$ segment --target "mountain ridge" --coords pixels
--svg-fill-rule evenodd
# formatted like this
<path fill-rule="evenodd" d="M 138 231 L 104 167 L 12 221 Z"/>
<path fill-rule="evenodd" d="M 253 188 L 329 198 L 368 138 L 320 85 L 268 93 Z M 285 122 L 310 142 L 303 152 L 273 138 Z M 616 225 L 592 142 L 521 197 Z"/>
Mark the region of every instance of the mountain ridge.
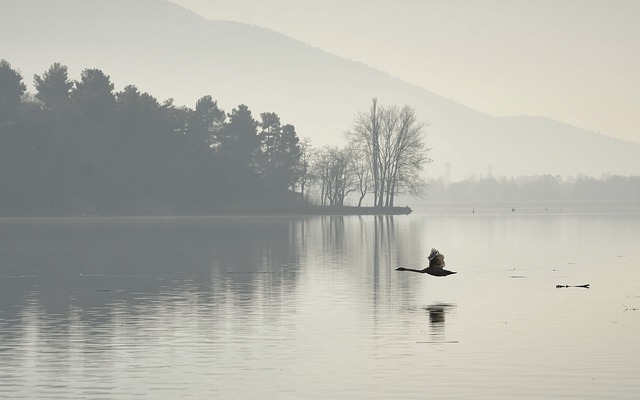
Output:
<path fill-rule="evenodd" d="M 343 143 L 345 132 L 352 128 L 354 114 L 369 109 L 371 98 L 377 97 L 381 104 L 411 105 L 428 125 L 427 134 L 433 163 L 427 166 L 427 174 L 433 176 L 451 174 L 453 178 L 485 173 L 489 168 L 497 175 L 559 174 L 564 175 L 640 174 L 640 144 L 610 137 L 545 117 L 527 116 L 491 116 L 360 62 L 340 57 L 270 29 L 234 21 L 208 20 L 180 6 L 163 0 L 111 1 L 64 0 L 53 2 L 38 0 L 7 0 L 0 21 L 0 57 L 9 60 L 14 68 L 24 71 L 24 82 L 30 84 L 33 73 L 41 73 L 56 60 L 70 67 L 70 79 L 78 79 L 82 68 L 99 68 L 110 76 L 117 90 L 130 83 L 162 100 L 173 97 L 177 104 L 193 106 L 198 98 L 210 94 L 228 112 L 239 104 L 247 104 L 257 117 L 260 112 L 272 111 L 279 114 L 283 122 L 295 125 L 300 136 L 311 138 L 315 146 Z M 29 15 L 28 19 L 20 19 L 19 15 Z M 21 30 L 29 34 L 14 35 Z"/>

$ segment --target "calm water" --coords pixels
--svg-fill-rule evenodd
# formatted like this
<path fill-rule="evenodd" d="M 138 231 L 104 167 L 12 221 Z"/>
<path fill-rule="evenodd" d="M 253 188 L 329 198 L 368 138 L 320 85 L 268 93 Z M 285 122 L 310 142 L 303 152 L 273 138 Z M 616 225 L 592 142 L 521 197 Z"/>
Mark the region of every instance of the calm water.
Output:
<path fill-rule="evenodd" d="M 415 215 L 390 218 L 363 217 L 261 218 L 152 218 L 0 219 L 0 398 L 15 399 L 177 399 L 375 399 L 473 398 L 636 399 L 640 390 L 640 213 L 602 213 L 481 213 L 474 214 L 444 215 Z M 423 268 L 431 246 L 439 248 L 446 258 L 447 267 L 459 273 L 443 279 L 393 269 L 399 266 Z M 587 284 L 592 288 L 555 288 L 556 284 Z"/>

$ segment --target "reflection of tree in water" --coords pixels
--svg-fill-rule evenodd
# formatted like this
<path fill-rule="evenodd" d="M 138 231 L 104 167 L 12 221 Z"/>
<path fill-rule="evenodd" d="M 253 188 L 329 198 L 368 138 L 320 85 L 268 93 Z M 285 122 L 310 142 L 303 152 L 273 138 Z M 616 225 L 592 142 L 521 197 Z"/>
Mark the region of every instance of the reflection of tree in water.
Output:
<path fill-rule="evenodd" d="M 376 216 L 374 219 L 374 236 L 373 259 L 373 287 L 374 291 L 373 295 L 374 303 L 377 304 L 380 300 L 380 280 L 381 264 L 386 267 L 385 271 L 388 276 L 391 270 L 389 267 L 392 263 L 393 256 L 395 253 L 395 233 L 393 216 Z M 389 277 L 386 282 L 390 282 Z M 390 290 L 390 285 L 386 287 Z"/>
<path fill-rule="evenodd" d="M 451 310 L 455 308 L 455 304 L 440 303 L 436 303 L 426 307 L 425 310 L 428 311 L 430 330 L 430 335 L 434 338 L 436 338 L 440 340 L 444 340 L 445 334 L 445 317 L 447 313 Z"/>
<path fill-rule="evenodd" d="M 65 332 L 72 325 L 85 326 L 83 333 L 99 332 L 113 325 L 115 315 L 143 316 L 191 311 L 194 304 L 209 304 L 214 309 L 224 306 L 224 301 L 242 299 L 248 304 L 256 300 L 278 302 L 286 292 L 293 291 L 298 270 L 304 220 L 251 218 L 204 218 L 92 219 L 88 218 L 7 224 L 0 226 L 3 241 L 0 254 L 0 287 L 3 301 L 0 305 L 0 339 L 13 335 L 20 338 L 26 320 L 37 320 L 39 325 L 52 324 L 58 330 L 46 329 L 50 332 Z"/>
<path fill-rule="evenodd" d="M 374 245 L 374 252 L 376 256 L 375 263 L 376 270 L 380 261 L 379 256 L 383 255 L 385 258 L 386 265 L 392 265 L 392 254 L 395 249 L 395 228 L 393 216 L 376 216 L 374 220 L 374 230 L 375 234 Z"/>
<path fill-rule="evenodd" d="M 385 266 L 392 262 L 398 242 L 395 237 L 395 224 L 393 216 L 322 216 L 320 220 L 320 226 L 323 250 L 325 254 L 334 255 L 358 254 L 358 260 L 362 260 L 377 269 L 383 262 Z"/>
<path fill-rule="evenodd" d="M 211 281 L 211 291 L 224 291 L 224 297 L 229 298 L 237 304 L 242 304 L 251 307 L 255 302 L 269 303 L 271 299 L 281 299 L 283 294 L 292 291 L 299 271 L 300 253 L 303 245 L 304 219 L 295 220 L 286 218 L 250 218 L 240 222 L 232 219 L 224 226 L 216 230 L 216 234 L 210 239 L 211 263 L 212 272 Z"/>
<path fill-rule="evenodd" d="M 286 265 L 297 264 L 299 259 L 304 226 L 304 220 L 247 218 L 242 220 L 230 219 L 225 223 L 218 224 L 208 237 L 208 243 L 207 247 L 210 251 L 213 269 L 220 268 L 222 272 L 269 272 Z"/>
<path fill-rule="evenodd" d="M 345 250 L 345 235 L 344 216 L 323 216 L 321 219 L 321 223 L 323 247 L 328 254 L 342 254 Z"/>

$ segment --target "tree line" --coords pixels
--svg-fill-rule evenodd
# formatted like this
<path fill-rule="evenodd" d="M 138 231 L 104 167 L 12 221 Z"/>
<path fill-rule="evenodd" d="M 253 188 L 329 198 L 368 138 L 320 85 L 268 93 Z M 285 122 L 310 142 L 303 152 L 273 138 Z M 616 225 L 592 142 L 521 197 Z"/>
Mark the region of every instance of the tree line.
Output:
<path fill-rule="evenodd" d="M 201 96 L 193 108 L 175 105 L 172 99 L 162 101 L 130 84 L 117 92 L 109 76 L 97 68 L 84 69 L 78 80 L 72 80 L 65 65 L 54 63 L 44 72 L 33 76 L 34 93 L 28 92 L 22 76 L 7 60 L 0 60 L 0 214 L 157 213 L 168 214 L 187 213 L 284 212 L 313 205 L 340 206 L 354 195 L 360 206 L 366 194 L 373 195 L 375 206 L 393 206 L 396 193 L 408 192 L 417 193 L 421 187 L 420 172 L 427 159 L 423 124 L 419 123 L 412 108 L 380 107 L 375 99 L 369 112 L 358 114 L 346 145 L 313 148 L 309 140 L 301 140 L 292 124 L 283 123 L 276 112 L 262 112 L 257 119 L 244 103 L 226 113 L 210 95 Z"/>
<path fill-rule="evenodd" d="M 312 149 L 307 143 L 303 143 L 302 171 L 309 172 L 300 174 L 309 178 L 315 190 L 314 197 L 321 206 L 344 206 L 346 201 L 351 201 L 356 207 L 362 207 L 366 195 L 372 195 L 371 205 L 376 208 L 386 208 L 395 207 L 396 196 L 400 194 L 421 195 L 425 187 L 423 175 L 424 166 L 431 161 L 427 156 L 429 150 L 425 140 L 425 124 L 419 120 L 413 107 L 382 106 L 375 97 L 368 111 L 357 113 L 352 130 L 347 132 L 347 144 L 341 147 L 335 146 L 325 146 L 319 149 Z"/>
<path fill-rule="evenodd" d="M 474 201 L 481 202 L 527 201 L 615 201 L 638 202 L 640 198 L 640 176 L 621 176 L 617 175 L 605 176 L 598 179 L 586 176 L 568 177 L 548 175 L 526 176 L 509 178 L 489 176 L 481 178 L 473 178 L 451 183 L 447 183 L 442 180 L 432 180 L 428 182 L 428 197 L 429 201 L 456 202 Z"/>

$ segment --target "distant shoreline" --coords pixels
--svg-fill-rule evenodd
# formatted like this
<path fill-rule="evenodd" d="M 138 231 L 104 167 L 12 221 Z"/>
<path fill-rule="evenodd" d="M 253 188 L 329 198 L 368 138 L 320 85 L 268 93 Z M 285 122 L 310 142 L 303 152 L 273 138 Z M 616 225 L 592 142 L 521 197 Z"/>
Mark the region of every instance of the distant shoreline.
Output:
<path fill-rule="evenodd" d="M 413 211 L 409 206 L 397 207 L 367 207 L 345 206 L 308 206 L 277 210 L 273 209 L 267 210 L 252 209 L 220 211 L 216 212 L 201 210 L 192 210 L 189 212 L 165 212 L 157 210 L 144 212 L 140 211 L 124 212 L 87 212 L 83 213 L 71 212 L 45 213 L 6 213 L 0 214 L 0 218 L 70 218 L 93 217 L 133 218 L 144 217 L 222 217 L 245 216 L 354 216 L 375 215 L 379 216 L 392 215 L 410 215 Z"/>

